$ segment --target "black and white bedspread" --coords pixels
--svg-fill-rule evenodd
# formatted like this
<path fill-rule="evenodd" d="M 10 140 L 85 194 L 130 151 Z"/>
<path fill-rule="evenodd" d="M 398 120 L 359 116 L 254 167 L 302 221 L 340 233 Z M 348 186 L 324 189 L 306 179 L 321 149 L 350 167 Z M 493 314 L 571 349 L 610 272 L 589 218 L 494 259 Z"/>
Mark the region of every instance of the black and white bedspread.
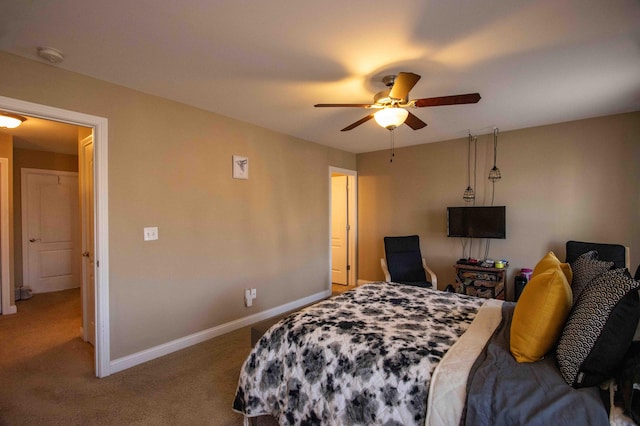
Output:
<path fill-rule="evenodd" d="M 262 337 L 243 365 L 233 408 L 248 417 L 269 414 L 277 418 L 280 424 L 424 425 L 431 374 L 442 357 L 470 325 L 485 299 L 398 284 L 370 283 L 302 310 L 282 320 Z"/>

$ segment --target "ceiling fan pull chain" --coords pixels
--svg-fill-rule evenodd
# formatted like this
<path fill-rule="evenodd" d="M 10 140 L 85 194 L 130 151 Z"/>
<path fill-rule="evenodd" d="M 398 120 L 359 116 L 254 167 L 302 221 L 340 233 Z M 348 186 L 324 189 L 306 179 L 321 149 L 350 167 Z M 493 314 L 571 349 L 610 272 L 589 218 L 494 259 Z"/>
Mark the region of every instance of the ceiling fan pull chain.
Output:
<path fill-rule="evenodd" d="M 391 141 L 391 150 L 390 163 L 394 162 L 393 161 L 393 157 L 395 156 L 395 148 L 394 133 L 393 128 L 390 132 L 391 136 L 390 135 Z"/>

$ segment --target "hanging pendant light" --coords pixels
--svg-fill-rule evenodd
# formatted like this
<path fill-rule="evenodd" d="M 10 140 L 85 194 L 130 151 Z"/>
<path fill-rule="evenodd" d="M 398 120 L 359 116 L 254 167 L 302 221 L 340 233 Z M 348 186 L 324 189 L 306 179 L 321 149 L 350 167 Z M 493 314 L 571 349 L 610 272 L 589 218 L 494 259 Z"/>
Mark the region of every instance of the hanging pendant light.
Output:
<path fill-rule="evenodd" d="M 475 193 L 470 184 L 470 156 L 472 136 L 471 135 L 469 131 L 468 142 L 468 185 L 466 190 L 464 191 L 463 198 L 466 202 L 471 202 L 475 200 Z"/>
<path fill-rule="evenodd" d="M 501 173 L 499 169 L 496 165 L 497 149 L 497 136 L 499 131 L 498 127 L 494 128 L 494 164 L 492 169 L 490 170 L 488 178 L 491 182 L 495 183 L 501 179 Z"/>
<path fill-rule="evenodd" d="M 475 200 L 475 193 L 473 189 L 469 186 L 468 186 L 463 195 L 463 199 L 467 202 L 471 202 Z"/>

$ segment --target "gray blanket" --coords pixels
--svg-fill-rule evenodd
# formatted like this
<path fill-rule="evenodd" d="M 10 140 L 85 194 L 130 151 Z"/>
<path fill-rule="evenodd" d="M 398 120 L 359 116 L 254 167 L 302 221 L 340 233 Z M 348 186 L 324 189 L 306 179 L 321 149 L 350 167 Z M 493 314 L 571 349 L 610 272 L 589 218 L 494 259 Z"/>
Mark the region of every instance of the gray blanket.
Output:
<path fill-rule="evenodd" d="M 517 363 L 509 351 L 509 332 L 515 303 L 504 303 L 503 308 L 503 321 L 473 366 L 467 385 L 467 402 L 466 409 L 460 424 L 476 425 L 609 425 L 608 417 L 597 388 L 574 389 L 565 382 L 558 369 L 553 354 L 540 361 L 533 363 Z"/>

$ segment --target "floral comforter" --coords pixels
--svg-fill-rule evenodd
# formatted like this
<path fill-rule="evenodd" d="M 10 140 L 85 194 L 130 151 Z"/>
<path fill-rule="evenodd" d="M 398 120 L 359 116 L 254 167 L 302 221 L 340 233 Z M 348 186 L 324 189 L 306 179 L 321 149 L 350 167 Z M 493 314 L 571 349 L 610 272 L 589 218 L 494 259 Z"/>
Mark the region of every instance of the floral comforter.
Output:
<path fill-rule="evenodd" d="M 281 424 L 384 425 L 424 425 L 430 379 L 435 368 L 446 352 L 466 330 L 485 300 L 467 296 L 399 284 L 371 283 L 313 305 L 284 319 L 274 326 L 259 340 L 242 367 L 233 409 L 249 417 L 270 414 Z"/>

